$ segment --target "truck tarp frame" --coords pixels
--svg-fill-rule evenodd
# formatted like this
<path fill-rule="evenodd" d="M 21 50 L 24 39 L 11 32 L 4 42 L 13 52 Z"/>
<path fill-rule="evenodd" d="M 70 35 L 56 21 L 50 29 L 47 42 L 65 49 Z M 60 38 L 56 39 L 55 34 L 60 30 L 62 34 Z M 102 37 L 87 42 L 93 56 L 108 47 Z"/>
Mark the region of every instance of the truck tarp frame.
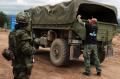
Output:
<path fill-rule="evenodd" d="M 26 10 L 24 11 L 27 11 L 31 13 L 32 15 L 31 20 L 32 18 L 32 24 L 59 24 L 68 24 L 72 23 L 76 20 L 76 16 L 79 14 L 82 15 L 82 19 L 86 19 L 86 20 L 92 17 L 95 17 L 99 20 L 97 21 L 112 23 L 117 24 L 117 9 L 113 6 L 108 5 L 95 2 L 84 0 L 72 0 L 72 1 L 60 3 L 53 6 L 49 5 L 43 6 L 37 6 L 37 7 Z"/>

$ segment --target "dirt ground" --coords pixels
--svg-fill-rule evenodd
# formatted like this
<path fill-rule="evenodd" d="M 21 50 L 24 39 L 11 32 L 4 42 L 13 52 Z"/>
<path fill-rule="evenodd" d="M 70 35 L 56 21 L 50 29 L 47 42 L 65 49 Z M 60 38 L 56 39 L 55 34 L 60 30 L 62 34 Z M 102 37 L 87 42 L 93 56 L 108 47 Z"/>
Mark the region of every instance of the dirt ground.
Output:
<path fill-rule="evenodd" d="M 51 63 L 49 59 L 49 54 L 47 53 L 41 53 L 37 56 L 35 57 L 35 61 L 34 66 L 32 72 L 31 79 L 120 79 L 120 51 L 119 53 L 120 49 L 120 34 L 119 34 L 115 36 L 113 40 L 114 53 L 112 57 L 107 57 L 103 63 L 101 64 L 102 66 L 102 76 L 100 77 L 96 76 L 96 72 L 94 67 L 91 68 L 92 73 L 90 77 L 85 77 L 87 76 L 82 75 L 82 73 L 84 70 L 84 68 L 83 61 L 75 62 L 70 63 L 70 66 L 66 67 L 56 67 L 53 65 Z M 9 45 L 7 45 L 8 43 L 8 32 L 0 32 L 0 79 L 13 79 L 12 70 L 11 61 L 8 61 L 3 58 L 1 54 L 1 51 Z"/>

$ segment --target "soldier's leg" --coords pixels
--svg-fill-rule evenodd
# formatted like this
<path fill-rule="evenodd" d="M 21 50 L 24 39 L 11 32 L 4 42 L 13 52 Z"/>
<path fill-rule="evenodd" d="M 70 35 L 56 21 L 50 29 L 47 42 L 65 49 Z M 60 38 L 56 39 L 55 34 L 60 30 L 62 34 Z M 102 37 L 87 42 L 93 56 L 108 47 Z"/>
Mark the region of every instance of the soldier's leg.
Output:
<path fill-rule="evenodd" d="M 30 63 L 27 65 L 26 72 L 28 79 L 29 79 L 31 74 L 32 68 L 33 67 L 32 63 Z"/>
<path fill-rule="evenodd" d="M 14 79 L 18 79 L 19 73 L 18 69 L 15 67 L 13 67 L 13 71 Z"/>
<path fill-rule="evenodd" d="M 13 71 L 14 79 L 29 79 L 30 74 L 29 76 L 28 73 L 27 69 L 28 71 L 27 67 L 26 67 L 23 65 L 18 64 L 13 66 Z"/>
<path fill-rule="evenodd" d="M 33 66 L 31 61 L 30 60 L 29 58 L 28 62 L 26 58 L 27 63 L 26 61 L 26 63 L 24 72 L 23 79 L 26 78 L 24 79 L 29 79 L 31 74 L 32 68 Z"/>
<path fill-rule="evenodd" d="M 29 79 L 25 71 L 21 72 L 20 71 L 19 78 L 20 79 Z"/>
<path fill-rule="evenodd" d="M 97 51 L 98 53 L 97 46 L 98 45 L 93 45 L 93 56 L 95 61 L 94 62 L 96 69 L 97 72 L 101 72 L 101 68 L 100 63 L 98 56 L 98 55 Z"/>
<path fill-rule="evenodd" d="M 90 45 L 85 45 L 84 48 L 83 56 L 84 58 L 85 72 L 90 73 L 90 58 L 89 51 L 90 53 L 89 46 Z"/>
<path fill-rule="evenodd" d="M 24 71 L 20 72 L 19 77 L 19 79 L 29 79 L 30 77 L 30 75 L 26 72 L 26 68 Z"/>

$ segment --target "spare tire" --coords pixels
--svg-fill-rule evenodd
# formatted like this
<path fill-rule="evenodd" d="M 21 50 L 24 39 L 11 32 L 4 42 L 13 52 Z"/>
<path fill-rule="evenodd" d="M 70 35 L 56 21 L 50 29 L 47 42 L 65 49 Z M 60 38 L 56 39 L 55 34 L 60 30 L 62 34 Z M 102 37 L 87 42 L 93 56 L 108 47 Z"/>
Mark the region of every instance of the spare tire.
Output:
<path fill-rule="evenodd" d="M 67 65 L 69 62 L 69 55 L 68 44 L 65 40 L 59 39 L 55 39 L 52 44 L 50 50 L 50 59 L 52 63 L 56 66 L 58 66 Z"/>

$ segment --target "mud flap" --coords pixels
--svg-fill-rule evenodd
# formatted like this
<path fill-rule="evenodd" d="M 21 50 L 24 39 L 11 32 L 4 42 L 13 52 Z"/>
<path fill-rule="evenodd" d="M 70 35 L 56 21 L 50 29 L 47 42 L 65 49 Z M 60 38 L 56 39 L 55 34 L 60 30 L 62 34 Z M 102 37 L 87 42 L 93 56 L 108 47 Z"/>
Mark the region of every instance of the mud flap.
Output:
<path fill-rule="evenodd" d="M 109 57 L 113 56 L 113 49 L 111 44 L 107 44 L 109 45 L 104 46 L 105 52 L 105 57 Z"/>

